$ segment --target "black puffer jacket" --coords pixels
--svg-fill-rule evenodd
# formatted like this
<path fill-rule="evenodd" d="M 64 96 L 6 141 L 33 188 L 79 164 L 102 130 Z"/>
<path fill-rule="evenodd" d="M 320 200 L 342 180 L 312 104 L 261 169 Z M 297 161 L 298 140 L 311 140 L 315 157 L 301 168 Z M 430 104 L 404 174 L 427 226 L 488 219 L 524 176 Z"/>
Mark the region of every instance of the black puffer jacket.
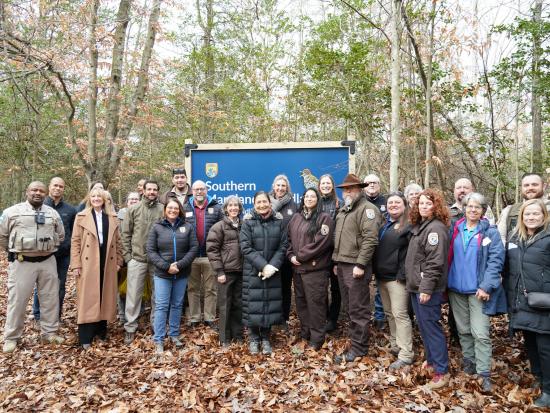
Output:
<path fill-rule="evenodd" d="M 383 281 L 406 281 L 405 266 L 405 262 L 410 236 L 410 225 L 407 223 L 405 227 L 398 230 L 395 227 L 398 223 L 388 221 L 379 233 L 379 243 L 376 249 L 373 261 L 376 279 Z"/>
<path fill-rule="evenodd" d="M 222 208 L 217 199 L 212 198 L 208 196 L 206 210 L 204 216 L 204 242 L 201 246 L 199 243 L 199 251 L 197 256 L 202 257 L 207 257 L 206 248 L 206 241 L 210 228 L 216 223 L 222 220 L 224 216 Z M 188 198 L 188 202 L 184 205 L 185 217 L 186 221 L 191 223 L 196 231 L 196 226 L 194 202 L 193 196 Z"/>
<path fill-rule="evenodd" d="M 541 230 L 531 239 L 527 241 L 520 241 L 517 235 L 512 236 L 506 247 L 507 251 L 503 283 L 507 294 L 511 328 L 518 330 L 526 330 L 546 334 L 550 334 L 550 311 L 540 311 L 530 307 L 523 292 L 524 288 L 528 292 L 541 292 L 550 293 L 550 227 L 545 230 Z M 525 287 L 520 276 L 522 271 Z"/>
<path fill-rule="evenodd" d="M 271 278 L 263 280 L 258 277 L 258 273 L 268 264 L 280 269 L 284 261 L 287 244 L 286 231 L 280 214 L 272 214 L 264 219 L 254 211 L 243 220 L 240 236 L 240 243 L 243 256 L 243 287 L 242 291 L 243 311 L 243 323 L 250 327 L 268 327 L 280 323 L 282 316 L 282 293 L 280 272 L 275 273 Z"/>
<path fill-rule="evenodd" d="M 209 261 L 217 275 L 221 275 L 227 273 L 242 273 L 242 254 L 240 249 L 239 236 L 239 232 L 242 224 L 241 220 L 236 227 L 226 215 L 222 220 L 213 225 L 208 234 L 206 244 L 206 250 Z"/>
<path fill-rule="evenodd" d="M 192 262 L 197 255 L 198 251 L 198 244 L 194 229 L 191 224 L 187 223 L 182 219 L 177 221 L 175 225 L 171 225 L 165 218 L 161 221 L 153 224 L 148 236 L 146 248 L 149 261 L 155 266 L 155 275 L 164 278 L 176 278 L 189 276 Z M 180 271 L 176 274 L 169 274 L 168 270 L 172 262 L 176 262 Z"/>
<path fill-rule="evenodd" d="M 322 212 L 328 213 L 332 220 L 335 221 L 339 208 L 343 206 L 343 201 L 335 197 L 322 196 L 320 200 L 321 208 Z"/>

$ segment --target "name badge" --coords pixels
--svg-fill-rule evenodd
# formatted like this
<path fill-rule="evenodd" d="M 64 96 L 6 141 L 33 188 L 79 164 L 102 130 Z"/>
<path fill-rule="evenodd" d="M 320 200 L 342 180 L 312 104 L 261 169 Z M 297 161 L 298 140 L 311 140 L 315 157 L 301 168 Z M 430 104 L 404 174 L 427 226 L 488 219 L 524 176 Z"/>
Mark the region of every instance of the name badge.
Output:
<path fill-rule="evenodd" d="M 189 218 L 193 216 L 193 213 L 189 211 L 187 213 L 186 211 L 186 215 L 185 213 L 186 218 Z"/>
<path fill-rule="evenodd" d="M 186 232 L 186 228 L 184 227 L 180 227 L 179 230 L 179 232 L 184 233 Z"/>
<path fill-rule="evenodd" d="M 214 212 L 214 208 L 208 208 L 208 214 L 213 214 Z"/>
<path fill-rule="evenodd" d="M 287 213 L 289 216 L 293 214 L 293 213 L 292 209 L 288 209 L 287 212 Z"/>

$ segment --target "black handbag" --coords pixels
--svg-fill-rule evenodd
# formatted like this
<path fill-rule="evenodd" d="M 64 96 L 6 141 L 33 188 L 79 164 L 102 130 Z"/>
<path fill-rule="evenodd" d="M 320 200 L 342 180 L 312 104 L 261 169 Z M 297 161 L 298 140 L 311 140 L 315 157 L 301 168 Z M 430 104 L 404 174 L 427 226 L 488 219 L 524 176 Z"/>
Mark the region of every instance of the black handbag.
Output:
<path fill-rule="evenodd" d="M 540 292 L 529 292 L 526 290 L 524 277 L 522 268 L 520 266 L 520 274 L 521 280 L 523 284 L 523 293 L 526 297 L 527 303 L 531 308 L 542 311 L 546 311 L 550 310 L 550 293 Z"/>

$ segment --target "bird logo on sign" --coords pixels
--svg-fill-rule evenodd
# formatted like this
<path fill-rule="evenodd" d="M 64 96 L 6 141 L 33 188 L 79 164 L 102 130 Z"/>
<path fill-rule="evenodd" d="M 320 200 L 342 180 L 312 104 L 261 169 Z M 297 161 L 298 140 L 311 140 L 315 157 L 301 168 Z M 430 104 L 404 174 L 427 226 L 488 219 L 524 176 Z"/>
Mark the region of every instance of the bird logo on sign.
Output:
<path fill-rule="evenodd" d="M 216 163 L 206 163 L 205 168 L 205 175 L 206 173 L 207 177 L 212 178 L 216 177 L 218 173 L 218 164 Z"/>
<path fill-rule="evenodd" d="M 304 187 L 305 189 L 316 188 L 318 187 L 319 180 L 312 173 L 310 169 L 306 168 L 304 168 L 300 173 L 300 175 L 303 179 Z"/>

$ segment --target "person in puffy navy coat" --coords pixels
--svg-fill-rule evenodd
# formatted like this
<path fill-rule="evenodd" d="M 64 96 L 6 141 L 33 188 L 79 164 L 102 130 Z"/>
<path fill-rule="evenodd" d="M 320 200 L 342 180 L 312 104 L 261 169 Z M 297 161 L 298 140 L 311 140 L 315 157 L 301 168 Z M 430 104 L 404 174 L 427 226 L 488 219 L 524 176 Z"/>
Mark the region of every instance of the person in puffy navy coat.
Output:
<path fill-rule="evenodd" d="M 259 191 L 254 196 L 254 209 L 252 213 L 245 216 L 240 233 L 240 244 L 243 255 L 243 290 L 242 294 L 243 310 L 243 322 L 248 328 L 250 353 L 255 354 L 259 353 L 261 341 L 262 354 L 271 354 L 272 350 L 269 336 L 272 325 L 280 324 L 283 316 L 282 311 L 282 295 L 281 276 L 279 270 L 283 264 L 287 247 L 287 238 L 282 216 L 272 210 L 270 197 L 265 191 Z"/>
<path fill-rule="evenodd" d="M 164 219 L 154 224 L 149 233 L 146 249 L 148 258 L 155 268 L 154 277 L 154 291 L 156 303 L 154 322 L 154 340 L 157 353 L 164 351 L 163 343 L 166 332 L 166 323 L 168 317 L 169 329 L 168 335 L 173 344 L 178 348 L 183 345 L 179 338 L 180 321 L 187 282 L 193 260 L 197 255 L 199 248 L 196 235 L 192 225 L 185 222 L 184 214 L 180 204 L 174 200 L 170 200 L 164 207 Z"/>
<path fill-rule="evenodd" d="M 522 331 L 532 374 L 536 377 L 538 385 L 542 386 L 542 395 L 533 403 L 537 407 L 550 407 L 550 310 L 532 307 L 528 304 L 526 294 L 537 292 L 550 294 L 550 218 L 543 201 L 539 199 L 532 199 L 524 203 L 520 210 L 518 222 L 506 247 L 507 252 L 504 276 L 504 284 L 507 294 L 511 329 Z"/>

